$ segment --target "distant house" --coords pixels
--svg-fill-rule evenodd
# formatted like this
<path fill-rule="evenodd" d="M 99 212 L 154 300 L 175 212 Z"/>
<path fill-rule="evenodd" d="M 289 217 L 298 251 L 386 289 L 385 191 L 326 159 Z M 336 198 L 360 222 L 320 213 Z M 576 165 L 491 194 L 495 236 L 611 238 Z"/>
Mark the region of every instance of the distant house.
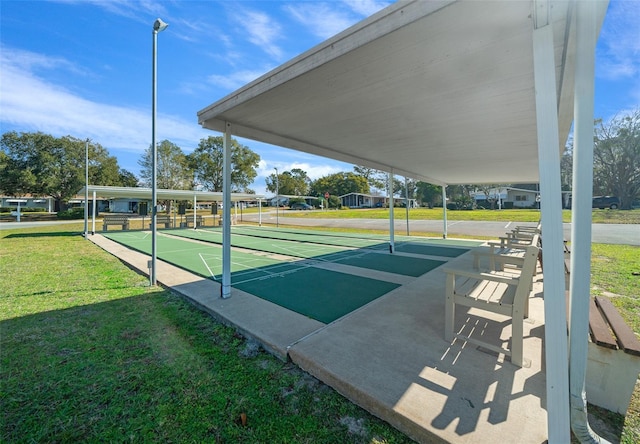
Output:
<path fill-rule="evenodd" d="M 371 208 L 376 206 L 376 204 L 384 204 L 386 198 L 383 196 L 375 196 L 367 194 L 359 193 L 348 193 L 339 197 L 342 205 L 351 208 Z"/>
<path fill-rule="evenodd" d="M 471 193 L 471 197 L 475 199 L 477 205 L 485 207 L 490 206 L 489 200 L 496 200 L 495 208 L 536 208 L 538 204 L 539 191 L 507 187 L 497 188 L 489 190 L 489 196 L 486 196 L 484 192 L 477 190 Z"/>
<path fill-rule="evenodd" d="M 284 195 L 280 194 L 280 195 L 272 197 L 269 201 L 269 206 L 274 206 L 274 208 L 279 202 L 280 206 L 288 206 L 291 199 L 295 199 L 296 201 L 303 200 L 306 204 L 312 205 L 317 198 L 316 196 L 306 196 L 288 195 Z"/>
<path fill-rule="evenodd" d="M 365 208 L 384 207 L 388 206 L 388 198 L 384 196 L 377 196 L 360 193 L 349 193 L 339 197 L 342 205 L 351 208 Z M 396 197 L 394 200 L 394 207 L 405 206 L 405 198 Z M 418 207 L 416 199 L 409 199 L 409 208 L 416 208 Z"/>

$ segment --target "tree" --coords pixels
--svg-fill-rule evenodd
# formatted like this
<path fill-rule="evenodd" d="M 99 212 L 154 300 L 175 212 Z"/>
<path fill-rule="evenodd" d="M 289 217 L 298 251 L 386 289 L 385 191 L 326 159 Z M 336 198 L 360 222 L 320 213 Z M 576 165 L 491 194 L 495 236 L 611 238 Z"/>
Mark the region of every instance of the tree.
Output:
<path fill-rule="evenodd" d="M 2 137 L 2 152 L 6 155 L 3 159 L 0 186 L 5 194 L 20 195 L 29 194 L 50 196 L 54 198 L 56 212 L 65 208 L 66 202 L 78 192 L 85 184 L 85 155 L 86 141 L 69 136 L 58 138 L 40 132 L 28 133 L 6 132 Z M 88 146 L 89 150 L 89 183 L 95 185 L 120 185 L 119 169 L 116 158 L 109 155 L 107 151 L 98 144 L 90 142 Z"/>
<path fill-rule="evenodd" d="M 298 168 L 294 168 L 290 171 L 285 171 L 277 175 L 274 173 L 268 176 L 265 180 L 267 190 L 273 193 L 277 192 L 281 195 L 286 195 L 303 196 L 308 195 L 311 181 L 306 172 Z"/>
<path fill-rule="evenodd" d="M 630 209 L 634 200 L 640 197 L 640 108 L 630 114 L 621 118 L 616 118 L 606 123 L 601 120 L 596 121 L 594 144 L 594 194 L 610 195 L 617 196 L 620 200 L 622 209 Z"/>
<path fill-rule="evenodd" d="M 429 208 L 433 208 L 436 203 L 441 201 L 442 191 L 442 187 L 425 182 L 418 181 L 416 185 L 417 191 L 417 197 L 423 204 L 427 204 Z"/>
<path fill-rule="evenodd" d="M 327 192 L 333 196 L 340 196 L 351 193 L 359 193 L 368 194 L 369 190 L 369 185 L 364 177 L 351 172 L 341 172 L 319 178 L 311 184 L 310 191 L 310 195 L 323 196 Z"/>
<path fill-rule="evenodd" d="M 224 140 L 222 136 L 210 136 L 205 139 L 201 139 L 197 148 L 187 156 L 188 165 L 194 174 L 194 180 L 206 190 L 221 192 L 223 188 L 223 166 Z M 253 181 L 257 175 L 256 169 L 259 164 L 260 156 L 249 148 L 238 143 L 235 139 L 231 138 L 231 186 L 232 192 L 253 192 L 247 188 Z"/>
<path fill-rule="evenodd" d="M 500 185 L 498 184 L 480 184 L 474 186 L 479 189 L 480 189 L 485 196 L 486 201 L 490 204 L 491 210 L 495 210 L 496 204 L 499 199 Z"/>
<path fill-rule="evenodd" d="M 138 179 L 133 173 L 129 171 L 124 169 L 120 169 L 118 175 L 119 173 L 120 181 L 120 185 L 126 187 L 137 187 L 138 185 L 139 180 Z"/>
<path fill-rule="evenodd" d="M 417 182 L 411 179 L 405 178 L 405 183 L 400 182 L 401 186 L 399 191 L 400 197 L 412 199 L 415 199 L 417 195 Z"/>
<path fill-rule="evenodd" d="M 362 176 L 366 179 L 370 189 L 372 188 L 380 190 L 386 189 L 387 185 L 387 174 L 383 171 L 375 169 L 362 166 L 354 166 L 354 170 L 355 174 Z"/>
<path fill-rule="evenodd" d="M 187 159 L 181 148 L 168 140 L 164 140 L 157 146 L 156 183 L 157 187 L 163 189 L 173 189 L 182 190 L 191 189 L 193 182 L 193 173 L 189 166 Z M 150 188 L 152 184 L 152 147 L 150 146 L 145 152 L 142 157 L 138 162 L 141 167 L 141 177 L 144 183 Z"/>
<path fill-rule="evenodd" d="M 447 192 L 449 197 L 449 204 L 447 208 L 451 207 L 453 209 L 473 209 L 474 205 L 474 201 L 470 194 L 470 187 L 467 185 L 452 185 L 447 188 Z"/>
<path fill-rule="evenodd" d="M 0 151 L 0 191 L 2 194 L 20 197 L 30 193 L 35 187 L 36 183 L 36 178 L 30 166 L 25 163 L 11 157 L 3 151 Z"/>

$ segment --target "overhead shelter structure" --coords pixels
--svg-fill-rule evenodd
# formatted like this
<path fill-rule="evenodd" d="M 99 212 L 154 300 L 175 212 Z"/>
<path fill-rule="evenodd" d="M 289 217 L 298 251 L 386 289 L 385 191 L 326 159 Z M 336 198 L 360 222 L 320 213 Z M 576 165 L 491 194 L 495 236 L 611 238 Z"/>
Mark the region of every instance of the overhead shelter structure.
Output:
<path fill-rule="evenodd" d="M 92 196 L 94 212 L 92 219 L 94 226 L 92 232 L 95 232 L 95 217 L 96 199 L 110 199 L 123 198 L 145 200 L 151 201 L 152 193 L 151 188 L 135 187 L 126 187 L 104 186 L 89 185 L 78 191 L 77 195 L 85 195 L 85 191 Z M 198 202 L 223 202 L 223 192 L 218 192 L 187 190 L 157 189 L 157 200 L 192 201 L 194 213 Z M 263 199 L 265 196 L 245 193 L 231 193 L 229 197 L 230 202 L 235 202 L 259 199 Z"/>
<path fill-rule="evenodd" d="M 609 2 L 605 1 L 553 0 L 509 1 L 399 1 L 201 110 L 197 116 L 202 127 L 224 133 L 226 141 L 233 135 L 310 153 L 440 185 L 479 183 L 540 183 L 545 273 L 544 278 L 547 385 L 548 438 L 551 443 L 569 441 L 569 393 L 560 177 L 560 158 L 575 118 L 575 150 L 592 151 L 592 134 L 587 134 L 586 124 L 592 132 L 595 43 Z M 587 241 L 574 246 L 574 257 L 590 258 L 590 189 L 584 185 L 592 173 L 588 160 L 574 166 L 574 180 L 580 181 L 586 195 L 574 203 L 574 214 L 585 215 L 573 221 L 574 236 Z M 572 266 L 571 328 L 584 338 L 586 349 L 589 287 L 589 260 Z M 230 292 L 230 267 L 223 271 L 223 295 Z M 225 164 L 225 196 L 229 196 L 230 170 Z M 577 359 L 577 367 L 586 366 L 586 355 Z"/>

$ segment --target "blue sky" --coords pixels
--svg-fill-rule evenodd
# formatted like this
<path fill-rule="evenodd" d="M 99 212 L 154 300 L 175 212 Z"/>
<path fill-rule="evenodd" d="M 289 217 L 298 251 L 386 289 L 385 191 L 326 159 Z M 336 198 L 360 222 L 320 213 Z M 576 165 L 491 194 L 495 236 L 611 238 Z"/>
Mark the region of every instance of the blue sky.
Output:
<path fill-rule="evenodd" d="M 168 139 L 177 144 L 187 153 L 194 149 L 201 138 L 219 134 L 200 128 L 196 112 L 236 89 L 391 3 L 377 0 L 220 1 L 80 0 L 33 1 L 1 0 L 0 5 L 0 131 L 34 132 L 40 131 L 57 136 L 70 135 L 81 139 L 89 138 L 107 148 L 118 160 L 120 166 L 139 175 L 138 160 L 151 141 L 151 62 L 153 21 L 159 16 L 170 26 L 158 36 L 158 140 Z M 640 0 L 611 0 L 596 52 L 596 117 L 607 119 L 640 107 Z M 279 171 L 301 168 L 313 179 L 335 172 L 352 170 L 350 165 L 244 139 L 239 140 L 261 156 L 260 168 L 252 189 L 261 194 L 265 192 L 265 178 L 277 167 Z"/>

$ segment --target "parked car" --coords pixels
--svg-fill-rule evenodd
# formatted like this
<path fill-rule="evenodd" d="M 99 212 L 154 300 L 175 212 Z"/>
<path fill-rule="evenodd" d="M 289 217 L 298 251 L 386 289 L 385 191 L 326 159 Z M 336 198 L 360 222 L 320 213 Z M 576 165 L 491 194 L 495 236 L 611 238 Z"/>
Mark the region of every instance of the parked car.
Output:
<path fill-rule="evenodd" d="M 607 209 L 605 208 L 614 209 L 618 209 L 620 204 L 618 197 L 608 196 L 599 196 L 597 197 L 593 197 L 592 208 Z"/>
<path fill-rule="evenodd" d="M 302 202 L 298 202 L 291 204 L 290 209 L 293 210 L 312 210 L 313 208 L 312 206 Z"/>

